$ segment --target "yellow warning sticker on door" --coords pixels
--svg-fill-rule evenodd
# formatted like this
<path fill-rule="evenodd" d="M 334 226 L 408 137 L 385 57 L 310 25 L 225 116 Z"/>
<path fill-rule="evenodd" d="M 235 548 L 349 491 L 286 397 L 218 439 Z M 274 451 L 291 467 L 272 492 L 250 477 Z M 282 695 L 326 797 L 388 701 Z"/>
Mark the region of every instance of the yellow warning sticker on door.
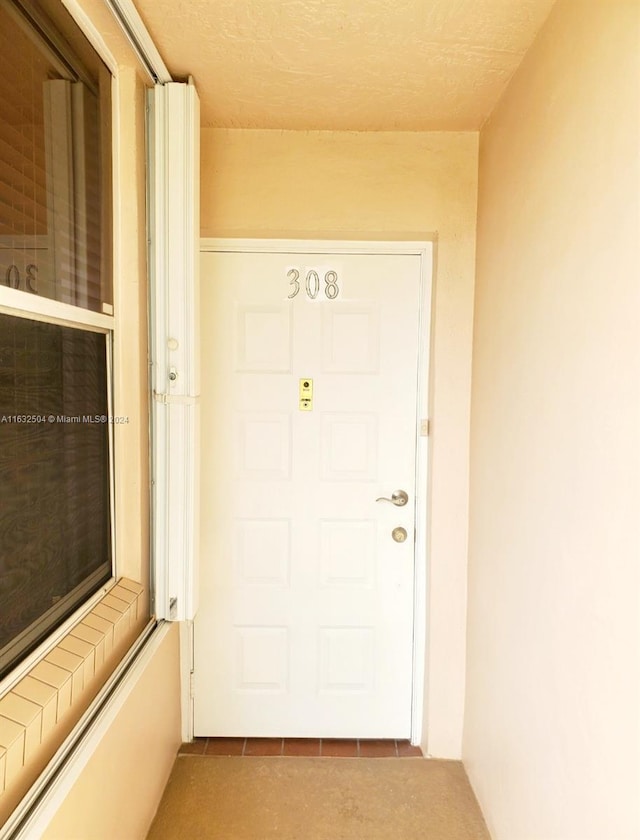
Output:
<path fill-rule="evenodd" d="M 299 380 L 299 410 L 304 411 L 311 411 L 313 408 L 313 380 L 308 378 Z"/>

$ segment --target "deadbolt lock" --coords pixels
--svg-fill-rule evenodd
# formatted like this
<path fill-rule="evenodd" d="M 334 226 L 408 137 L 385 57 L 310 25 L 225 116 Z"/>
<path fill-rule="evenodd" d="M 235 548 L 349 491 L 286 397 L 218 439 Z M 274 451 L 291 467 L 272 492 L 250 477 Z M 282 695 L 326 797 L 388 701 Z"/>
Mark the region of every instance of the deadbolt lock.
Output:
<path fill-rule="evenodd" d="M 403 527 L 399 526 L 392 529 L 392 538 L 395 542 L 402 543 L 406 540 L 408 535 L 407 530 Z"/>

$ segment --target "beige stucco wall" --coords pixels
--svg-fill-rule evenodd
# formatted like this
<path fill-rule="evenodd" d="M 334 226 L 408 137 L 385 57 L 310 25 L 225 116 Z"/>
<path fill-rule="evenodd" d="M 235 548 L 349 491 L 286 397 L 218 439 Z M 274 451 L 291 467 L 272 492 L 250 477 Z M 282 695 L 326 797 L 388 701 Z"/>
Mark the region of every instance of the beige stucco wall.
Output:
<path fill-rule="evenodd" d="M 312 238 L 437 238 L 433 342 L 432 483 L 430 506 L 428 664 L 429 677 L 425 705 L 425 742 L 431 755 L 460 757 L 464 687 L 468 470 L 468 437 L 478 138 L 476 133 L 405 133 L 295 132 L 204 129 L 202 133 L 201 202 L 202 236 L 249 235 L 272 237 L 295 235 Z"/>
<path fill-rule="evenodd" d="M 640 496 L 639 482 L 640 376 L 639 151 L 640 53 L 639 4 L 633 0 L 560 0 L 481 136 L 472 405 L 467 696 L 463 756 L 494 840 L 629 840 L 640 836 L 639 626 Z"/>
<path fill-rule="evenodd" d="M 150 494 L 148 488 L 149 464 L 148 345 L 147 312 L 146 216 L 145 83 L 132 67 L 120 68 L 117 79 L 117 96 L 119 112 L 115 141 L 116 179 L 114 241 L 114 311 L 116 322 L 114 349 L 114 415 L 128 418 L 127 422 L 114 425 L 116 550 L 118 575 L 133 578 L 146 587 L 148 605 L 149 583 L 149 519 Z M 130 189 L 133 182 L 138 186 L 135 190 Z"/>

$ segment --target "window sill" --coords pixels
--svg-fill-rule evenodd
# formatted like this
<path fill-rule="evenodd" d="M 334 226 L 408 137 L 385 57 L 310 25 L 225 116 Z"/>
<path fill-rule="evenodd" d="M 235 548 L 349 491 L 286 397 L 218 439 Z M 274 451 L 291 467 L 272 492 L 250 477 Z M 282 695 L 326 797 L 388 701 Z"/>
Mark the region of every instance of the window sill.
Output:
<path fill-rule="evenodd" d="M 149 617 L 142 613 L 144 587 L 123 577 L 84 615 L 0 699 L 0 827 L 5 821 L 42 771 L 136 638 Z"/>

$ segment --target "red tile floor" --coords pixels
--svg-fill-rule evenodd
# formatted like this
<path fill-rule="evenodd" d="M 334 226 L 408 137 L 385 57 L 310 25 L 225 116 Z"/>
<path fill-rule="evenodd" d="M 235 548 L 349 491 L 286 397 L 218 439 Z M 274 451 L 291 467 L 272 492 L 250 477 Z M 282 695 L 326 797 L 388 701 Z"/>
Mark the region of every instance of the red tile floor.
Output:
<path fill-rule="evenodd" d="M 271 738 L 197 738 L 191 743 L 182 743 L 178 754 L 229 756 L 294 756 L 317 757 L 325 756 L 338 757 L 423 757 L 420 748 L 405 740 L 379 740 L 307 739 Z"/>

